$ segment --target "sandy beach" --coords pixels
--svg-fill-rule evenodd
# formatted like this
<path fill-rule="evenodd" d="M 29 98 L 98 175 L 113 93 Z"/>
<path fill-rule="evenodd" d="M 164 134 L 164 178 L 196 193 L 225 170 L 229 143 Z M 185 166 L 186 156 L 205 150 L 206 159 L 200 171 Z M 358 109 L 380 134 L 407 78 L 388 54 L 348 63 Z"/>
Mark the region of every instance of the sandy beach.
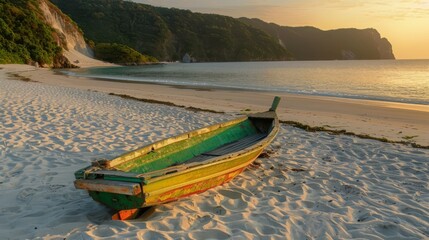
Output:
<path fill-rule="evenodd" d="M 221 89 L 196 89 L 162 85 L 134 83 L 127 83 L 66 76 L 47 69 L 37 69 L 29 66 L 19 65 L 9 65 L 8 70 L 25 78 L 53 86 L 60 86 L 101 92 L 127 95 L 135 98 L 161 101 L 173 103 L 180 106 L 191 107 L 229 113 L 243 112 L 244 113 L 264 111 L 271 103 L 274 96 L 278 95 L 283 99 L 278 110 L 279 118 L 283 121 L 294 121 L 314 127 L 322 127 L 333 130 L 343 130 L 361 135 L 367 135 L 378 138 L 383 138 L 393 141 L 413 142 L 423 146 L 429 146 L 429 110 L 429 105 L 423 105 L 376 101 L 327 97 L 256 91 L 244 91 Z M 97 62 L 89 64 L 94 67 Z"/>
<path fill-rule="evenodd" d="M 0 161 L 0 233 L 3 239 L 257 239 L 429 239 L 429 150 L 346 135 L 334 135 L 327 132 L 310 132 L 282 123 L 280 134 L 268 149 L 269 157 L 257 159 L 256 163 L 231 182 L 201 194 L 156 207 L 153 214 L 144 219 L 129 221 L 111 221 L 108 209 L 93 201 L 85 191 L 77 190 L 73 187 L 74 172 L 98 158 L 110 158 L 148 143 L 207 125 L 234 118 L 239 114 L 264 110 L 269 106 L 274 95 L 281 95 L 283 99 L 278 113 L 282 121 L 290 121 L 397 141 L 408 141 L 429 147 L 429 106 L 336 98 L 214 89 L 189 89 L 157 85 L 110 82 L 61 75 L 49 70 L 23 65 L 0 65 Z M 108 93 L 125 94 L 137 98 L 157 100 L 185 106 L 224 112 L 214 113 L 121 98 Z"/>

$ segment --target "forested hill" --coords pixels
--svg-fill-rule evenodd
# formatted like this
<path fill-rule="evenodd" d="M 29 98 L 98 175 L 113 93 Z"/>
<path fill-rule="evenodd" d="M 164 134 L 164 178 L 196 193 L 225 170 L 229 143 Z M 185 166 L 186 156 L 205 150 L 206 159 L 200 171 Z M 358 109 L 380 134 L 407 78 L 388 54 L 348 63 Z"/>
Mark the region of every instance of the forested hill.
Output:
<path fill-rule="evenodd" d="M 0 63 L 37 63 L 42 66 L 65 67 L 73 66 L 63 54 L 76 51 L 91 58 L 94 50 L 96 57 L 103 60 L 126 64 L 138 64 L 148 62 L 157 62 L 155 58 L 141 55 L 141 53 L 155 57 L 160 60 L 169 61 L 181 60 L 186 53 L 198 61 L 238 61 L 297 60 L 364 59 L 394 59 L 391 44 L 374 29 L 342 29 L 326 31 L 311 27 L 285 27 L 255 19 L 242 18 L 238 19 L 219 15 L 195 13 L 185 10 L 162 8 L 120 0 L 0 0 Z M 80 28 L 84 33 L 93 49 L 86 43 Z M 63 12 L 71 17 L 67 17 Z"/>
<path fill-rule="evenodd" d="M 291 52 L 295 60 L 328 60 L 351 59 L 395 59 L 392 49 L 392 46 L 386 38 L 381 38 L 380 34 L 374 29 L 365 29 L 361 30 L 355 29 L 340 29 L 324 31 L 313 27 L 291 27 L 281 26 L 271 23 L 267 23 L 258 19 L 239 18 L 241 21 L 259 29 L 278 39 L 283 45 L 287 49 Z"/>
<path fill-rule="evenodd" d="M 86 37 L 97 43 L 117 43 L 126 45 L 142 53 L 153 56 L 161 60 L 180 60 L 187 53 L 198 61 L 239 61 L 286 60 L 290 58 L 288 51 L 280 45 L 277 39 L 262 31 L 233 18 L 219 15 L 194 13 L 188 10 L 170 9 L 157 7 L 120 0 L 50 0 L 75 21 L 84 32 Z"/>
<path fill-rule="evenodd" d="M 42 11 L 39 6 L 40 2 L 37 0 L 0 0 L 0 63 L 33 63 L 37 62 L 43 65 L 50 65 L 60 60 L 62 56 L 62 50 L 57 42 L 60 41 L 59 35 L 55 33 L 54 29 L 45 22 Z"/>

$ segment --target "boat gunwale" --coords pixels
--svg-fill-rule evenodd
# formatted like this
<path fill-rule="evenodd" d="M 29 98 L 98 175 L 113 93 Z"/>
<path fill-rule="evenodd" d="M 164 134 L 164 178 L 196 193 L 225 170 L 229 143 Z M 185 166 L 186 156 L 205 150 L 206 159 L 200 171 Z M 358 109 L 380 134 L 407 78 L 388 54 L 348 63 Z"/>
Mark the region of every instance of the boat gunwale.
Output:
<path fill-rule="evenodd" d="M 131 161 L 136 158 L 143 155 L 160 148 L 182 141 L 189 139 L 196 136 L 211 132 L 220 128 L 226 127 L 243 122 L 249 118 L 248 115 L 237 118 L 224 122 L 218 123 L 187 132 L 179 135 L 166 138 L 160 140 L 143 146 L 131 151 L 125 153 L 113 159 L 109 160 L 104 160 L 100 165 L 104 166 L 102 170 L 109 170 L 120 171 L 125 173 L 129 172 L 115 169 L 115 166 Z M 131 158 L 129 159 L 122 159 L 124 158 Z M 134 156 L 130 155 L 134 154 Z"/>
<path fill-rule="evenodd" d="M 215 178 L 242 169 L 240 172 L 242 171 L 249 165 L 259 156 L 258 152 L 262 152 L 263 148 L 259 149 L 255 149 L 255 151 L 246 153 L 246 154 L 251 155 L 255 153 L 258 153 L 255 157 L 252 157 L 248 159 L 244 162 L 240 164 L 236 165 L 232 168 L 223 170 L 222 172 L 218 172 L 214 174 L 208 175 L 201 178 L 193 179 L 195 180 L 180 183 L 166 187 L 150 191 L 146 191 L 144 186 L 143 184 L 142 192 L 145 196 L 147 199 L 147 197 L 151 197 L 155 195 L 159 195 L 166 192 L 177 189 L 181 189 L 182 187 L 192 185 L 199 182 Z M 159 202 L 155 204 L 152 203 L 148 204 L 145 199 L 145 206 L 149 206 L 170 201 L 170 200 Z M 181 198 L 182 198 L 182 196 L 181 196 L 176 199 Z M 206 191 L 208 189 L 206 189 L 202 191 Z M 208 188 L 209 189 L 213 187 Z M 151 182 L 154 183 L 156 182 Z"/>
<path fill-rule="evenodd" d="M 279 123 L 277 117 L 272 119 L 274 120 L 274 125 L 269 134 L 259 141 L 254 144 L 239 151 L 235 152 L 229 154 L 211 158 L 201 162 L 186 164 L 186 162 L 181 165 L 169 167 L 157 171 L 158 173 L 165 172 L 166 174 L 151 177 L 150 174 L 156 171 L 140 174 L 136 176 L 145 179 L 145 185 L 151 183 L 162 180 L 166 178 L 174 177 L 177 175 L 183 174 L 188 172 L 210 167 L 217 164 L 221 164 L 225 162 L 233 160 L 234 158 L 255 150 L 265 148 L 274 139 L 277 134 L 279 130 Z M 179 167 L 180 166 L 182 171 L 177 171 L 173 172 L 175 167 Z"/>
<path fill-rule="evenodd" d="M 225 127 L 242 122 L 250 118 L 258 118 L 258 114 L 260 118 L 273 120 L 272 125 L 265 137 L 253 144 L 240 150 L 226 155 L 216 156 L 200 162 L 188 163 L 185 162 L 179 165 L 169 167 L 155 171 L 144 173 L 133 173 L 120 170 L 116 170 L 113 168 L 101 168 L 98 166 L 91 166 L 85 169 L 86 174 L 96 175 L 106 177 L 123 177 L 123 179 L 115 181 L 122 182 L 136 182 L 131 179 L 135 179 L 143 185 L 163 180 L 167 178 L 173 178 L 178 175 L 187 173 L 191 171 L 197 171 L 201 169 L 207 168 L 217 164 L 221 164 L 235 159 L 235 158 L 253 151 L 263 150 L 275 137 L 279 131 L 279 121 L 275 112 L 273 112 L 272 117 L 263 116 L 272 111 L 268 111 L 245 116 L 228 121 L 191 131 L 177 136 L 177 137 L 188 136 L 189 138 L 189 134 L 201 134 L 208 133 L 222 127 Z M 168 139 L 164 139 L 138 149 L 139 150 L 150 147 Z M 163 145 L 165 146 L 187 139 L 182 139 Z M 210 131 L 199 133 L 200 131 L 206 129 L 210 129 Z M 131 151 L 120 156 L 119 158 L 124 155 L 130 154 L 134 151 Z M 116 158 L 109 161 L 112 161 L 118 158 Z M 86 176 L 82 179 L 87 179 Z"/>

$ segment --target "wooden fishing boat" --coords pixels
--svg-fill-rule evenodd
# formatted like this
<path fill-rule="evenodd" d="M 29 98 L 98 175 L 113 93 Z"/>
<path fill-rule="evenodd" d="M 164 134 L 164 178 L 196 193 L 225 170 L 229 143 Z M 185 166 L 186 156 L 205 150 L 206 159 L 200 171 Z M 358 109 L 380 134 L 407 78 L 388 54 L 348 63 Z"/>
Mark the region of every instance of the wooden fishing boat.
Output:
<path fill-rule="evenodd" d="M 193 194 L 202 192 L 227 182 L 234 178 L 256 159 L 263 150 L 275 137 L 279 129 L 279 122 L 275 111 L 281 98 L 276 97 L 269 111 L 250 115 L 210 126 L 159 141 L 122 155 L 111 160 L 97 160 L 90 166 L 75 172 L 76 179 L 74 183 L 76 188 L 87 190 L 93 199 L 113 209 L 132 215 L 137 209 L 169 202 Z"/>

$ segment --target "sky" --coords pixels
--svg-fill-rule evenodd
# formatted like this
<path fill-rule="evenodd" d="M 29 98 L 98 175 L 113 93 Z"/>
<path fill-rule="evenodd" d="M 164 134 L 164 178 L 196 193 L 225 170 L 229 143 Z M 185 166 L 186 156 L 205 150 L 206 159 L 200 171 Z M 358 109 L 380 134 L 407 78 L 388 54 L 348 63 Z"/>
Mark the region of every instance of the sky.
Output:
<path fill-rule="evenodd" d="M 313 26 L 325 30 L 343 28 L 356 28 L 360 29 L 371 28 L 377 29 L 381 36 L 387 38 L 393 46 L 393 51 L 397 59 L 429 59 L 429 0 L 323 0 L 207 0 L 132 0 L 136 2 L 148 4 L 155 6 L 172 7 L 183 9 L 188 9 L 194 12 L 212 13 L 236 17 L 258 18 L 267 22 L 272 22 L 284 26 Z"/>

